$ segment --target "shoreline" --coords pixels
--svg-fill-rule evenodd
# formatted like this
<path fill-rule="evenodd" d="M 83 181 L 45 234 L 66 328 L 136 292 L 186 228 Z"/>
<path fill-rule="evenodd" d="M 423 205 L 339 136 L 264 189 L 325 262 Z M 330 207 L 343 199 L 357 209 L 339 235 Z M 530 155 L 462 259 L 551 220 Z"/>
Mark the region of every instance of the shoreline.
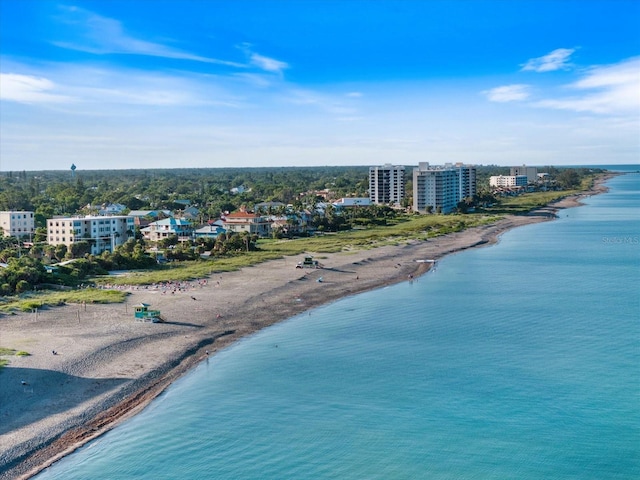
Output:
<path fill-rule="evenodd" d="M 204 358 L 259 330 L 321 305 L 349 296 L 400 282 L 426 273 L 433 264 L 416 261 L 427 259 L 439 260 L 450 254 L 498 242 L 501 234 L 515 227 L 556 219 L 558 210 L 581 205 L 580 199 L 608 190 L 602 183 L 617 174 L 600 175 L 590 190 L 563 199 L 524 215 L 506 217 L 492 224 L 468 229 L 423 241 L 408 241 L 397 245 L 315 256 L 326 266 L 319 270 L 295 269 L 299 257 L 286 257 L 236 271 L 210 275 L 206 283 L 186 282 L 182 290 L 170 295 L 148 288 L 133 288 L 124 305 L 70 305 L 44 310 L 38 314 L 20 314 L 2 318 L 2 346 L 30 351 L 30 357 L 12 357 L 11 363 L 0 372 L 0 453 L 0 479 L 29 478 L 139 412 L 176 380 L 195 366 Z M 157 324 L 133 321 L 133 304 L 149 303 L 153 309 L 160 309 L 167 322 Z"/>

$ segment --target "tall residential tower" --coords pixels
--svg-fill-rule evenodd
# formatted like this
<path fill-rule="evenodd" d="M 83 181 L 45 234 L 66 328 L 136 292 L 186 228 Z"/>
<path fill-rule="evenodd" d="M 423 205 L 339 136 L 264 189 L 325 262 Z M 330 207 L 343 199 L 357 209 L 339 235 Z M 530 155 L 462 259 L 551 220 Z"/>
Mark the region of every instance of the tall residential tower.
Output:
<path fill-rule="evenodd" d="M 404 176 L 405 166 L 392 166 L 390 163 L 383 166 L 369 168 L 369 197 L 372 203 L 381 204 L 388 204 L 399 205 L 404 197 Z"/>
<path fill-rule="evenodd" d="M 420 162 L 418 167 L 413 169 L 413 211 L 424 213 L 428 211 L 445 213 L 449 213 L 455 210 L 459 202 L 465 198 L 472 197 L 476 194 L 476 168 L 472 165 L 464 165 L 460 163 L 441 166 L 431 166 L 426 162 Z"/>

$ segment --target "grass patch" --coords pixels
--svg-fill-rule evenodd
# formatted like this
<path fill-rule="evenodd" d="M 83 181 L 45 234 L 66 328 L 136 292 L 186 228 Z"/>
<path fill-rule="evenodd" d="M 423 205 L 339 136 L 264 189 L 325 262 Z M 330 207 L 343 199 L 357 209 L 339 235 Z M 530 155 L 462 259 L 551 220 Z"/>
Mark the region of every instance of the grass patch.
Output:
<path fill-rule="evenodd" d="M 87 303 L 100 304 L 119 303 L 123 302 L 128 294 L 125 292 L 114 290 L 106 290 L 89 288 L 89 289 L 76 290 L 60 292 L 52 292 L 30 293 L 21 297 L 8 298 L 0 307 L 0 312 L 9 313 L 16 311 L 29 312 L 39 308 L 55 306 L 59 306 L 70 303 L 77 304 Z"/>
<path fill-rule="evenodd" d="M 513 197 L 502 197 L 499 204 L 484 210 L 488 213 L 507 214 L 523 214 L 550 204 L 570 196 L 586 192 L 592 188 L 598 175 L 588 175 L 581 179 L 580 186 L 576 189 L 570 190 L 539 192 L 526 193 Z"/>
<path fill-rule="evenodd" d="M 14 349 L 4 347 L 0 347 L 0 356 L 30 356 L 29 352 L 23 351 L 17 351 Z M 11 362 L 9 360 L 4 358 L 0 358 L 0 370 L 5 366 Z"/>
<path fill-rule="evenodd" d="M 279 240 L 271 239 L 259 239 L 258 244 L 259 250 L 203 260 L 171 263 L 159 269 L 132 272 L 126 275 L 101 277 L 93 280 L 100 284 L 123 285 L 146 285 L 174 281 L 186 281 L 202 278 L 217 272 L 234 271 L 242 268 L 271 260 L 313 252 L 317 254 L 347 252 L 370 249 L 388 245 L 397 245 L 413 240 L 422 240 L 480 225 L 494 222 L 502 218 L 496 215 L 469 214 L 465 215 L 409 215 L 400 217 L 391 225 L 359 229 L 304 238 Z"/>

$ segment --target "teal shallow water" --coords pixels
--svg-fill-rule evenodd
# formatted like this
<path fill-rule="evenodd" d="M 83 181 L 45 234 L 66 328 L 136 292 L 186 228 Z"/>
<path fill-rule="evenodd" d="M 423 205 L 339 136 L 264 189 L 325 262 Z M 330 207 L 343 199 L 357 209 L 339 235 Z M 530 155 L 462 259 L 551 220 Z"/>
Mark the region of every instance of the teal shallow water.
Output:
<path fill-rule="evenodd" d="M 640 217 L 640 174 L 630 174 L 610 180 L 611 192 L 590 198 L 583 207 L 562 211 L 558 221 L 524 227 L 505 233 L 498 245 L 450 256 L 421 279 L 341 300 L 267 329 L 228 348 L 179 380 L 139 415 L 41 473 L 37 479 L 422 479 L 488 479 L 521 478 L 640 479 Z"/>

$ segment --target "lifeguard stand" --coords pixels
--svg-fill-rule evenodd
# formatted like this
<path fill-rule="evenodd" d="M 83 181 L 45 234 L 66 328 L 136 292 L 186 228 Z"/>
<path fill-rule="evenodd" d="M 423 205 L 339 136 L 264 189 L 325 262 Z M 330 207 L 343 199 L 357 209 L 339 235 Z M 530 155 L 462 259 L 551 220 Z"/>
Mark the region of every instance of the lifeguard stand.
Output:
<path fill-rule="evenodd" d="M 155 323 L 162 321 L 160 311 L 158 310 L 149 310 L 150 304 L 141 303 L 141 304 L 134 306 L 134 315 L 136 319 L 143 321 L 151 321 Z"/>

